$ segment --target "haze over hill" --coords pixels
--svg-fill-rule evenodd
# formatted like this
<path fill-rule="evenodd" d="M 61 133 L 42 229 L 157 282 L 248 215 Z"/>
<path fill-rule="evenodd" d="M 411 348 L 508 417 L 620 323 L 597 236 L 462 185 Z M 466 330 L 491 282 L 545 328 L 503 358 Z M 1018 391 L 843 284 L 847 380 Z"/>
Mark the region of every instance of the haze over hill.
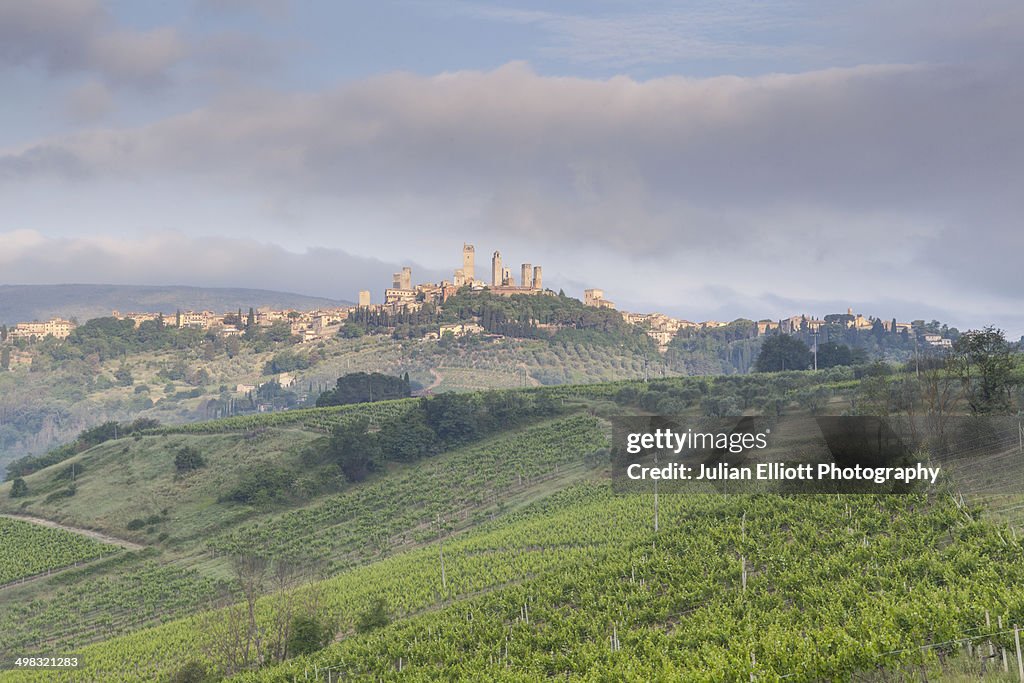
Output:
<path fill-rule="evenodd" d="M 62 284 L 50 285 L 0 285 L 0 324 L 11 324 L 22 321 L 40 320 L 52 317 L 75 317 L 80 321 L 110 315 L 112 310 L 161 312 L 172 315 L 177 310 L 203 310 L 228 311 L 232 309 L 265 306 L 280 309 L 308 310 L 320 307 L 351 306 L 351 302 L 280 291 L 243 288 L 216 288 L 184 286 Z"/>

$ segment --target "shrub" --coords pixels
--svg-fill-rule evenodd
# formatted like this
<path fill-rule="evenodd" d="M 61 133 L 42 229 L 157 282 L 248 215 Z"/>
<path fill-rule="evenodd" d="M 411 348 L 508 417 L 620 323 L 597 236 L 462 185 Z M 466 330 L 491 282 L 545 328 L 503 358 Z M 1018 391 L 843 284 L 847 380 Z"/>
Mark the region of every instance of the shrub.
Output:
<path fill-rule="evenodd" d="M 68 498 L 74 496 L 76 492 L 76 486 L 73 484 L 62 490 L 55 491 L 47 496 L 44 502 L 49 503 L 65 498 Z"/>
<path fill-rule="evenodd" d="M 313 616 L 298 616 L 292 619 L 290 634 L 287 641 L 286 648 L 287 656 L 298 656 L 313 653 L 323 648 L 330 642 L 331 636 L 330 630 L 320 620 Z"/>
<path fill-rule="evenodd" d="M 29 491 L 26 483 L 23 478 L 17 477 L 12 482 L 12 487 L 9 495 L 12 498 L 24 497 L 28 495 Z"/>
<path fill-rule="evenodd" d="M 204 683 L 208 680 L 208 674 L 204 665 L 194 660 L 187 663 L 175 672 L 170 679 L 171 683 Z"/>
<path fill-rule="evenodd" d="M 356 629 L 358 633 L 364 633 L 381 628 L 389 624 L 391 620 L 388 610 L 388 606 L 384 597 L 377 597 L 372 601 L 368 610 L 360 615 L 357 620 Z"/>
<path fill-rule="evenodd" d="M 175 456 L 175 466 L 177 473 L 182 474 L 196 470 L 206 466 L 206 464 L 199 451 L 195 447 L 189 446 L 183 446 L 177 452 Z"/>
<path fill-rule="evenodd" d="M 289 471 L 267 465 L 254 467 L 243 474 L 232 489 L 220 497 L 220 502 L 234 502 L 247 504 L 262 505 L 283 497 L 292 484 L 293 476 Z"/>

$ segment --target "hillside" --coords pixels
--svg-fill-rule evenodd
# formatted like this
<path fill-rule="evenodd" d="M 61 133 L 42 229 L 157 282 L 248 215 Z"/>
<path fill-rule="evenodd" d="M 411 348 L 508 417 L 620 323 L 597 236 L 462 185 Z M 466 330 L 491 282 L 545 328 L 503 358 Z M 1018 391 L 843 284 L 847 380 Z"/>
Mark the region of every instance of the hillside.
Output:
<path fill-rule="evenodd" d="M 80 321 L 110 315 L 112 310 L 158 312 L 174 314 L 176 310 L 201 310 L 228 311 L 249 307 L 268 306 L 278 310 L 285 309 L 307 310 L 351 305 L 351 302 L 277 291 L 239 288 L 211 288 L 183 286 L 63 284 L 55 285 L 32 285 L 0 284 L 0 324 L 12 325 L 17 322 L 48 319 L 52 317 L 76 318 Z"/>
<path fill-rule="evenodd" d="M 190 347 L 109 354 L 108 358 L 54 360 L 46 356 L 34 367 L 21 366 L 0 374 L 0 468 L 17 457 L 42 453 L 60 443 L 70 441 L 82 431 L 111 420 L 127 422 L 145 416 L 169 424 L 201 421 L 241 407 L 248 397 L 237 385 L 251 386 L 275 379 L 265 371 L 271 361 L 291 358 L 294 383 L 290 389 L 292 406 L 311 405 L 319 391 L 333 385 L 339 376 L 357 369 L 399 375 L 409 372 L 414 384 L 431 393 L 453 392 L 632 379 L 644 376 L 645 356 L 629 349 L 589 342 L 466 338 L 450 344 L 429 340 L 397 340 L 377 335 L 355 339 L 335 338 L 308 345 L 243 343 L 233 356 L 223 345 L 213 347 L 200 336 Z M 116 374 L 123 369 L 129 373 L 131 383 L 117 381 Z"/>
<path fill-rule="evenodd" d="M 23 478 L 28 491 L 11 498 L 12 483 L 0 484 L 0 511 L 48 518 L 132 541 L 142 548 L 104 552 L 76 538 L 48 536 L 57 552 L 52 574 L 0 590 L 0 654 L 36 649 L 85 653 L 88 669 L 74 676 L 0 674 L 0 680 L 150 680 L 164 678 L 188 665 L 246 680 L 287 681 L 330 668 L 354 678 L 515 679 L 602 671 L 633 681 L 707 674 L 716 680 L 746 680 L 749 675 L 848 678 L 860 673 L 925 665 L 933 676 L 952 665 L 928 645 L 963 637 L 984 638 L 984 612 L 1007 623 L 1024 618 L 1024 555 L 1014 532 L 986 520 L 982 508 L 958 505 L 948 496 L 662 496 L 655 531 L 650 494 L 613 495 L 608 484 L 607 416 L 638 410 L 699 416 L 767 409 L 787 414 L 840 413 L 874 389 L 847 370 L 530 388 L 242 416 L 157 429 L 105 441 Z M 330 628 L 334 643 L 320 652 L 274 664 L 285 653 L 280 636 L 300 614 Z M 246 603 L 255 607 L 268 667 L 245 674 L 251 660 L 240 651 Z M 360 452 L 381 449 L 367 474 L 354 476 L 343 466 L 347 443 Z M 828 658 L 801 634 L 813 630 L 833 644 Z M 426 450 L 392 436 L 415 433 Z M 1016 525 L 1016 501 L 1002 515 Z M 895 396 L 899 377 L 886 380 Z M 1005 631 L 992 639 L 1006 646 Z M 60 568 L 78 557 L 84 564 Z"/>
<path fill-rule="evenodd" d="M 95 529 L 139 543 L 144 549 L 125 552 L 6 589 L 0 612 L 0 654 L 35 645 L 72 648 L 187 614 L 238 595 L 230 559 L 233 546 L 269 529 L 280 529 L 274 549 L 293 556 L 298 549 L 305 565 L 319 571 L 334 571 L 415 547 L 432 537 L 430 523 L 441 515 L 452 530 L 470 527 L 590 475 L 583 458 L 606 441 L 593 419 L 573 414 L 576 409 L 518 427 L 514 421 L 418 463 L 393 461 L 362 484 L 348 484 L 332 462 L 317 462 L 328 447 L 326 434 L 334 424 L 364 416 L 398 416 L 418 404 L 413 400 L 384 403 L 236 418 L 108 441 L 26 477 L 28 496 L 10 498 L 11 484 L 0 485 L 0 507 L 11 512 L 55 519 L 74 527 Z M 175 455 L 186 447 L 200 453 L 205 465 L 193 471 L 178 471 Z M 481 479 L 478 468 L 486 457 L 501 480 Z M 567 438 L 578 447 L 564 449 Z M 7 544 L 1 551 L 20 552 Z"/>

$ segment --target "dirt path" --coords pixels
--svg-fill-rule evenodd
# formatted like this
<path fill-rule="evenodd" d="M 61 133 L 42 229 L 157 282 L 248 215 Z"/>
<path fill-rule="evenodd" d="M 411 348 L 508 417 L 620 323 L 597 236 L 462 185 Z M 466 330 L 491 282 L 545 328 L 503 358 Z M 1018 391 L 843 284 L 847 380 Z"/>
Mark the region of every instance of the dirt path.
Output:
<path fill-rule="evenodd" d="M 434 389 L 440 386 L 444 379 L 443 375 L 435 369 L 431 368 L 429 371 L 434 378 L 433 382 L 423 390 L 425 395 L 430 395 Z"/>
<path fill-rule="evenodd" d="M 61 529 L 91 538 L 109 544 L 132 550 L 140 550 L 145 548 L 145 546 L 123 539 L 114 537 L 95 531 L 66 525 L 50 520 L 29 516 L 0 513 L 0 517 L 23 521 L 47 527 Z"/>

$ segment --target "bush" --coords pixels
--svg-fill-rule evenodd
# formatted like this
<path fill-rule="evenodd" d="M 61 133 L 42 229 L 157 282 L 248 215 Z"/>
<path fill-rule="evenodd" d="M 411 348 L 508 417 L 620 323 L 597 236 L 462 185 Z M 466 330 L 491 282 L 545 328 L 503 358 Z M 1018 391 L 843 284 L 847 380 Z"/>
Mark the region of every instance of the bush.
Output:
<path fill-rule="evenodd" d="M 391 621 L 386 600 L 382 597 L 377 597 L 373 601 L 367 611 L 363 613 L 358 617 L 355 630 L 359 633 L 366 633 L 388 625 Z"/>
<path fill-rule="evenodd" d="M 263 465 L 254 467 L 243 474 L 234 487 L 219 498 L 220 502 L 234 502 L 246 504 L 262 505 L 284 497 L 291 486 L 294 477 L 289 471 L 271 466 Z"/>
<path fill-rule="evenodd" d="M 322 407 L 405 398 L 412 395 L 408 378 L 400 378 L 377 373 L 356 372 L 347 374 L 337 379 L 335 388 L 323 392 L 318 398 L 316 402 L 317 407 Z"/>
<path fill-rule="evenodd" d="M 208 680 L 208 674 L 204 665 L 197 661 L 190 661 L 181 668 L 176 671 L 170 679 L 171 683 L 204 683 Z"/>
<path fill-rule="evenodd" d="M 298 656 L 313 653 L 325 647 L 330 641 L 332 635 L 327 627 L 318 618 L 311 616 L 297 616 L 292 620 L 290 633 L 286 645 L 287 656 Z"/>
<path fill-rule="evenodd" d="M 74 484 L 62 490 L 55 491 L 47 496 L 44 502 L 49 503 L 62 499 L 74 496 L 76 492 L 76 488 Z"/>
<path fill-rule="evenodd" d="M 24 479 L 19 477 L 14 479 L 12 482 L 12 487 L 9 495 L 12 498 L 26 497 L 29 492 L 28 487 Z"/>
<path fill-rule="evenodd" d="M 206 464 L 199 451 L 195 447 L 189 446 L 182 446 L 175 455 L 175 466 L 177 473 L 182 474 L 187 473 L 205 467 Z"/>

